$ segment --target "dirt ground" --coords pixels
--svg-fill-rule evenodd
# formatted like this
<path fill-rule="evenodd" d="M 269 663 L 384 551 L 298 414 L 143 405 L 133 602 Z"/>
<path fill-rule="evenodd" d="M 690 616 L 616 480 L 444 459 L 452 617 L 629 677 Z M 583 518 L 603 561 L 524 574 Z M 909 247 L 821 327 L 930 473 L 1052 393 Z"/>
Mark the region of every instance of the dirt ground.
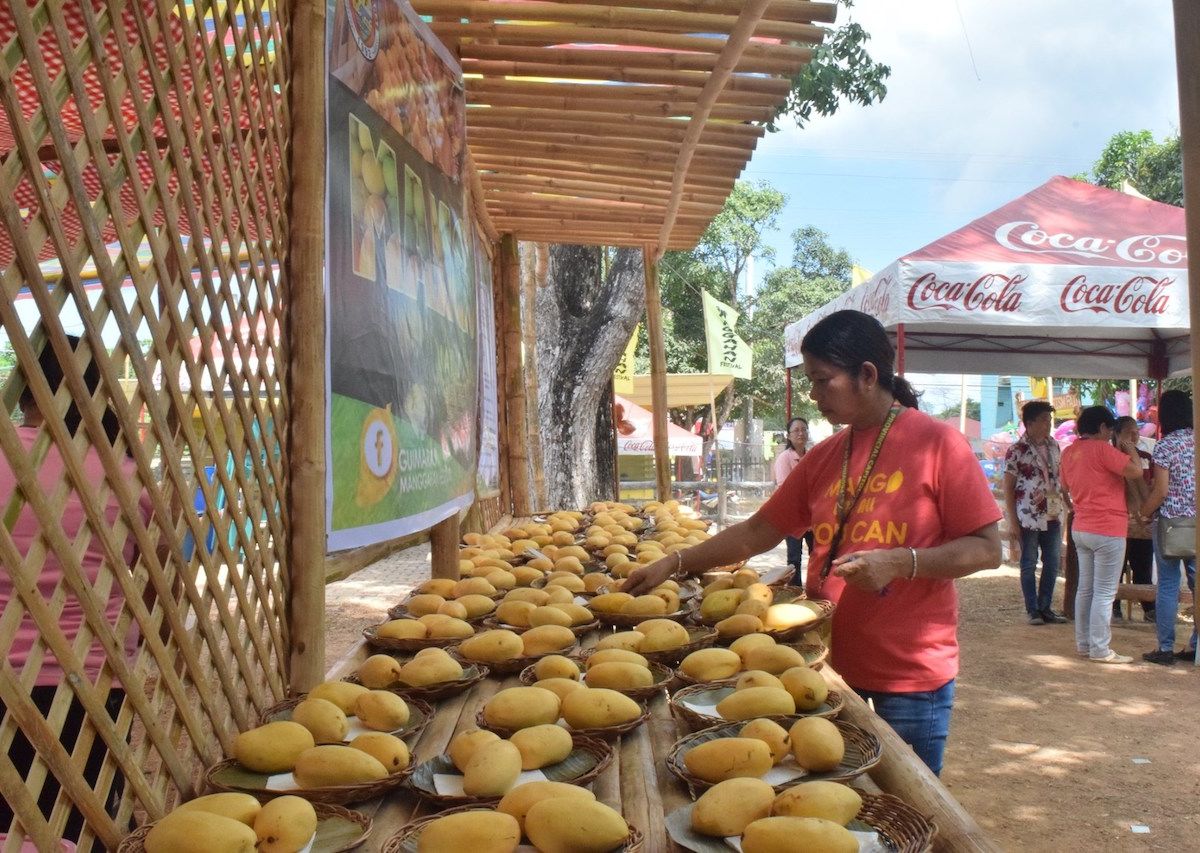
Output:
<path fill-rule="evenodd" d="M 960 580 L 962 665 L 943 781 L 994 841 L 1011 851 L 1087 851 L 1196 850 L 1200 819 L 1200 751 L 1196 748 L 1200 730 L 1200 672 L 1185 664 L 1168 668 L 1141 663 L 1139 654 L 1154 648 L 1154 629 L 1135 613 L 1133 622 L 1114 623 L 1113 649 L 1135 657 L 1136 663 L 1124 666 L 1100 666 L 1074 656 L 1073 625 L 1026 625 L 1015 567 L 1005 567 Z M 383 620 L 385 611 L 428 573 L 428 548 L 413 548 L 328 588 L 327 657 L 331 664 L 353 647 L 362 628 Z M 1190 626 L 1180 623 L 1176 645 L 1180 647 Z"/>

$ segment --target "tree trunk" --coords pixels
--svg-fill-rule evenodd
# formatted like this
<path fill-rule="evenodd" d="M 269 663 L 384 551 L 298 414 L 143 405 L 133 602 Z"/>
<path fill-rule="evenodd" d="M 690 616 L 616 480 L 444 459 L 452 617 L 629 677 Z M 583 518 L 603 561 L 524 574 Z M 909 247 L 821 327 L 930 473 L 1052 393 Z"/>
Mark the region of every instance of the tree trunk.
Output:
<path fill-rule="evenodd" d="M 644 309 L 644 274 L 640 250 L 616 249 L 605 273 L 601 275 L 600 248 L 554 244 L 550 249 L 547 282 L 537 293 L 539 392 L 538 404 L 548 500 L 552 507 L 581 507 L 612 491 L 611 467 L 602 481 L 598 456 L 611 454 L 611 448 L 597 448 L 597 425 L 600 405 L 608 396 L 612 373 Z"/>
<path fill-rule="evenodd" d="M 603 389 L 601 401 L 598 407 L 595 428 L 596 454 L 596 475 L 597 489 L 594 493 L 596 500 L 620 500 L 617 486 L 616 437 L 614 429 L 613 410 L 613 394 L 611 382 Z"/>

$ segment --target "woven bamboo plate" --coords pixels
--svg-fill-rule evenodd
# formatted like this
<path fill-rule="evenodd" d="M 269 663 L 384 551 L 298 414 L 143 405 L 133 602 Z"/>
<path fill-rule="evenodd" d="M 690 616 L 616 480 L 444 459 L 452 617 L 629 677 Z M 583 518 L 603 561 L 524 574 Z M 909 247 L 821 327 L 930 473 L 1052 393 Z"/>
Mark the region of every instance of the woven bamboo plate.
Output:
<path fill-rule="evenodd" d="M 670 697 L 669 706 L 672 714 L 678 722 L 693 731 L 731 722 L 715 714 L 710 715 L 690 707 L 689 702 L 705 705 L 713 705 L 735 692 L 734 687 L 736 679 L 728 679 L 722 681 L 698 684 L 683 688 Z M 836 691 L 829 691 L 826 701 L 819 707 L 811 711 L 798 711 L 794 714 L 787 716 L 789 723 L 783 727 L 789 728 L 791 723 L 804 717 L 815 717 L 832 718 L 837 716 L 844 704 L 843 696 Z"/>
<path fill-rule="evenodd" d="M 674 670 L 662 664 L 650 663 L 649 668 L 654 678 L 653 684 L 648 687 L 633 688 L 617 691 L 639 702 L 648 701 L 667 688 L 675 677 Z M 536 684 L 538 680 L 534 672 L 534 667 L 530 666 L 521 671 L 519 679 L 525 685 L 532 686 Z"/>
<path fill-rule="evenodd" d="M 858 815 L 846 826 L 849 830 L 859 832 L 876 832 L 889 851 L 897 853 L 924 853 L 930 849 L 937 834 L 936 824 L 899 799 L 889 794 L 872 794 L 859 792 L 864 804 Z M 670 813 L 666 819 L 666 828 L 671 839 L 680 846 L 695 853 L 730 853 L 726 839 L 701 835 L 691 828 L 691 816 L 696 803 L 691 803 Z"/>
<path fill-rule="evenodd" d="M 825 772 L 802 771 L 800 775 L 774 786 L 777 793 L 800 782 L 817 780 L 847 782 L 860 775 L 879 762 L 881 755 L 881 744 L 876 736 L 851 723 L 835 719 L 831 721 L 840 731 L 845 741 L 845 754 L 840 765 L 833 770 Z M 710 740 L 725 737 L 737 737 L 745 722 L 720 724 L 686 735 L 675 743 L 667 759 L 667 765 L 670 772 L 686 784 L 693 797 L 697 797 L 714 784 L 700 779 L 689 772 L 683 760 L 684 754 L 693 747 Z M 769 717 L 782 725 L 784 721 L 794 722 L 794 717 Z"/>
<path fill-rule="evenodd" d="M 458 679 L 422 686 L 414 687 L 399 685 L 390 689 L 402 696 L 407 700 L 416 699 L 428 702 L 432 702 L 460 694 L 484 679 L 491 673 L 487 666 L 468 661 L 460 661 L 463 668 L 463 677 Z"/>
<path fill-rule="evenodd" d="M 792 600 L 797 603 L 802 602 L 815 611 L 815 617 L 813 621 L 787 628 L 777 629 L 764 629 L 757 632 L 771 636 L 779 643 L 789 643 L 800 639 L 808 632 L 820 629 L 833 615 L 835 608 L 832 602 L 818 599 L 805 599 L 798 597 Z M 718 620 L 706 620 L 700 616 L 699 603 L 694 600 L 689 610 L 689 621 L 698 625 L 715 625 Z M 738 637 L 718 637 L 717 644 L 730 645 Z"/>
<path fill-rule="evenodd" d="M 410 739 L 419 736 L 429 724 L 434 715 L 434 710 L 426 701 L 405 695 L 404 699 L 409 708 L 410 714 L 409 720 L 403 727 L 387 733 L 402 739 Z M 264 724 L 275 721 L 290 720 L 292 709 L 306 697 L 300 696 L 280 702 L 264 711 L 260 717 L 260 722 Z"/>
<path fill-rule="evenodd" d="M 577 642 L 564 649 L 549 651 L 542 654 L 518 657 L 502 661 L 485 662 L 492 676 L 505 676 L 517 674 L 526 667 L 531 665 L 543 657 L 551 655 L 559 655 L 570 656 L 577 652 L 579 647 Z M 452 654 L 461 657 L 461 653 L 457 646 L 450 650 Z"/>
<path fill-rule="evenodd" d="M 362 633 L 367 643 L 372 649 L 382 652 L 401 652 L 414 653 L 425 648 L 436 647 L 447 648 L 461 642 L 463 638 L 429 638 L 400 639 L 380 637 L 376 634 L 376 629 L 380 626 L 373 626 L 363 629 Z"/>
<path fill-rule="evenodd" d="M 638 652 L 649 661 L 673 667 L 689 654 L 700 649 L 712 646 L 715 642 L 717 637 L 716 631 L 703 626 L 685 626 L 689 636 L 689 642 L 682 646 L 675 649 L 653 652 Z"/>
<path fill-rule="evenodd" d="M 614 739 L 635 729 L 643 724 L 649 719 L 651 712 L 646 704 L 638 702 L 643 714 L 630 721 L 607 727 L 587 728 L 578 729 L 568 726 L 561 718 L 558 724 L 566 728 L 574 735 L 578 735 L 605 740 Z M 477 711 L 475 719 L 478 728 L 490 730 L 503 738 L 509 738 L 516 730 L 495 726 L 487 722 L 484 715 L 484 707 L 480 707 Z"/>
<path fill-rule="evenodd" d="M 451 814 L 474 811 L 491 812 L 495 809 L 476 806 L 461 806 L 420 818 L 405 825 L 396 833 L 385 841 L 381 849 L 381 853 L 418 853 L 419 836 L 424 828 L 433 821 Z M 636 827 L 629 825 L 630 833 L 623 846 L 614 849 L 611 853 L 641 853 L 643 846 L 643 835 Z"/>
<path fill-rule="evenodd" d="M 789 646 L 799 652 L 804 659 L 804 665 L 817 671 L 823 667 L 829 653 L 828 648 L 822 644 L 780 644 Z M 695 679 L 685 673 L 681 669 L 676 671 L 676 678 L 680 685 L 687 686 L 702 683 L 699 679 Z M 744 673 L 740 672 L 731 678 L 735 679 Z"/>
<path fill-rule="evenodd" d="M 506 623 L 499 622 L 493 618 L 484 621 L 481 626 L 486 630 L 507 630 L 518 634 L 522 634 L 531 628 L 511 625 Z M 570 630 L 574 633 L 576 637 L 583 637 L 588 633 L 600 627 L 600 622 L 596 620 L 576 626 L 571 626 Z"/>
<path fill-rule="evenodd" d="M 563 782 L 585 787 L 608 767 L 613 759 L 613 749 L 607 742 L 573 732 L 574 748 L 565 760 L 540 769 L 549 781 Z M 494 806 L 502 797 L 478 797 L 466 795 L 450 795 L 437 793 L 434 774 L 462 775 L 448 756 L 441 754 L 417 766 L 406 782 L 407 787 L 421 797 L 440 807 L 459 806 Z"/>
<path fill-rule="evenodd" d="M 247 770 L 239 765 L 235 759 L 225 759 L 206 770 L 205 781 L 213 790 L 248 793 L 262 800 L 283 795 L 299 796 L 311 802 L 338 805 L 360 802 L 384 795 L 396 790 L 413 771 L 413 766 L 380 780 L 365 783 L 305 789 L 297 787 L 267 787 L 270 775 Z"/>
<path fill-rule="evenodd" d="M 311 853 L 342 853 L 356 848 L 366 840 L 372 831 L 372 820 L 360 812 L 349 810 L 340 806 L 323 803 L 313 803 L 318 819 L 316 832 L 307 851 Z M 145 838 L 157 822 L 141 826 L 123 839 L 117 849 L 117 853 L 144 853 Z"/>
<path fill-rule="evenodd" d="M 657 615 L 642 614 L 632 615 L 617 613 L 609 613 L 595 612 L 596 618 L 601 624 L 617 628 L 632 630 L 639 624 L 654 619 L 668 619 L 682 623 L 689 618 L 690 610 L 682 607 L 673 613 Z"/>

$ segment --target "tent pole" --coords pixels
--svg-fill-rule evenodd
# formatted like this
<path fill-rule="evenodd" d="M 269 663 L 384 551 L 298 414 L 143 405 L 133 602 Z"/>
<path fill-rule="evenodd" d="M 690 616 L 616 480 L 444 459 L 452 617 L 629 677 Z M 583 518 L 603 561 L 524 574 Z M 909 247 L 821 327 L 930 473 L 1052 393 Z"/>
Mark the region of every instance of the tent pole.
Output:
<path fill-rule="evenodd" d="M 1180 111 L 1180 133 L 1183 164 L 1186 235 L 1189 245 L 1200 246 L 1200 80 L 1200 5 L 1192 0 L 1174 0 L 1175 41 Z M 1200 375 L 1200 342 L 1195 331 L 1200 323 L 1200 253 L 1193 251 L 1188 257 L 1188 272 L 1191 364 L 1193 381 Z M 1200 416 L 1200 395 L 1193 393 L 1193 420 Z"/>
<path fill-rule="evenodd" d="M 785 423 L 790 423 L 792 416 L 792 367 L 785 368 L 786 386 L 785 409 Z"/>
<path fill-rule="evenodd" d="M 668 446 L 668 402 L 667 398 L 665 345 L 658 277 L 658 264 L 652 246 L 643 248 L 647 332 L 651 364 L 651 395 L 652 431 L 654 442 L 656 496 L 659 501 L 666 502 L 671 496 L 671 476 Z"/>
<path fill-rule="evenodd" d="M 903 323 L 897 325 L 897 374 L 904 377 L 905 371 L 905 327 Z"/>

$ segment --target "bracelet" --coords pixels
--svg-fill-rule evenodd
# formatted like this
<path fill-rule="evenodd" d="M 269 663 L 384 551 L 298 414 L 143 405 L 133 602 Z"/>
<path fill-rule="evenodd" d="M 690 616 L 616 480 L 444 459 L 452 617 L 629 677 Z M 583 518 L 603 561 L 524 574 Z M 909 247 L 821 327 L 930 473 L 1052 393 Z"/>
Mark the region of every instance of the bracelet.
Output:
<path fill-rule="evenodd" d="M 910 547 L 909 549 L 911 557 L 911 572 L 907 580 L 914 580 L 917 576 L 918 567 L 917 552 L 915 548 Z"/>

